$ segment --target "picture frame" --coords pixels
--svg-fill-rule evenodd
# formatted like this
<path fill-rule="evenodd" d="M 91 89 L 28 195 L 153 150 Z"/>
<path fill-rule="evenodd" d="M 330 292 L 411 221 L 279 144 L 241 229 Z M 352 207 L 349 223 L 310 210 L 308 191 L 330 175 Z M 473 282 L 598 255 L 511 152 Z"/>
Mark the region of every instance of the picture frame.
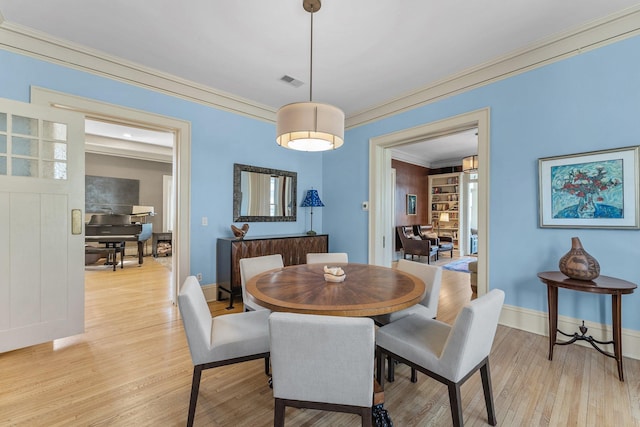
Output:
<path fill-rule="evenodd" d="M 417 201 L 417 196 L 414 194 L 407 194 L 406 199 L 407 197 L 407 205 L 406 209 L 407 215 L 416 215 L 417 213 L 416 209 Z"/>
<path fill-rule="evenodd" d="M 640 228 L 639 214 L 640 210 L 638 187 L 639 177 L 639 161 L 640 145 L 614 149 L 543 158 L 538 159 L 539 177 L 539 224 L 541 228 L 602 228 L 635 229 Z"/>

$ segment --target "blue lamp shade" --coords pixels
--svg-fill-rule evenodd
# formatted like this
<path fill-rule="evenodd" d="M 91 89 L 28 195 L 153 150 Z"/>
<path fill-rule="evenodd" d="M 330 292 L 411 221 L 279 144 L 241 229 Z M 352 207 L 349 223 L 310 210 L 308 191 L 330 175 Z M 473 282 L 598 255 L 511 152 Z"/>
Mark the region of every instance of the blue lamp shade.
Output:
<path fill-rule="evenodd" d="M 317 190 L 311 189 L 312 190 L 308 190 L 304 199 L 302 202 L 301 207 L 324 207 L 324 205 L 320 199 Z"/>

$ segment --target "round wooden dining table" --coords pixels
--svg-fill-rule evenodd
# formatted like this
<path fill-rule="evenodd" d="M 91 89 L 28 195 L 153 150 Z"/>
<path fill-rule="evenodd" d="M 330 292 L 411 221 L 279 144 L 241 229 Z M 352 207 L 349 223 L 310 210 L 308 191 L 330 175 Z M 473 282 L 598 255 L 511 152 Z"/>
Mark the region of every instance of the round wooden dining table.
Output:
<path fill-rule="evenodd" d="M 395 269 L 367 264 L 348 263 L 331 265 L 341 267 L 346 275 L 345 281 L 337 283 L 325 281 L 323 264 L 301 264 L 267 271 L 251 278 L 246 284 L 246 290 L 249 297 L 258 304 L 274 311 L 354 317 L 371 316 L 395 312 L 419 303 L 424 297 L 426 290 L 424 282 L 416 276 Z"/>

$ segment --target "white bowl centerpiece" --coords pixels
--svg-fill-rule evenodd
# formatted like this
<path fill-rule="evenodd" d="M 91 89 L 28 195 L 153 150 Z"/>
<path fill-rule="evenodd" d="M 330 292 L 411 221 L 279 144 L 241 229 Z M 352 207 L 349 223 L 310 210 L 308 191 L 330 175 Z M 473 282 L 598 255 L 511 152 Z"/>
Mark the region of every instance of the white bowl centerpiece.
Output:
<path fill-rule="evenodd" d="M 346 275 L 341 267 L 332 267 L 324 266 L 324 275 L 325 281 L 330 282 L 339 283 L 337 282 L 342 282 L 346 279 Z"/>

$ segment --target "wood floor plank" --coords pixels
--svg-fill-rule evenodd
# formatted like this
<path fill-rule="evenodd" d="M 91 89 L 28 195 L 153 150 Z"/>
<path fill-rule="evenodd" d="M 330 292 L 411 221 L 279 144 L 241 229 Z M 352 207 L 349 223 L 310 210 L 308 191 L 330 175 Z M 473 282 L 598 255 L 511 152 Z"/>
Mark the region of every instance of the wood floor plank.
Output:
<path fill-rule="evenodd" d="M 27 348 L 0 354 L 0 426 L 183 426 L 186 422 L 193 367 L 177 307 L 170 302 L 169 269 L 147 257 L 141 268 L 130 262 L 117 271 L 94 269 L 86 272 L 86 330 L 83 334 Z M 626 382 L 618 382 L 615 362 L 591 349 L 578 346 L 556 347 L 553 361 L 547 360 L 547 338 L 499 325 L 491 354 L 490 362 L 498 426 L 640 426 L 640 360 L 624 359 Z M 271 426 L 273 422 L 273 398 L 260 360 L 204 371 L 196 413 L 196 426 Z M 397 365 L 395 382 L 385 384 L 385 404 L 396 426 L 451 426 L 447 387 L 420 373 L 416 384 L 410 382 L 410 370 L 405 365 Z M 444 270 L 438 315 L 439 320 L 452 323 L 460 309 L 471 297 L 468 274 Z M 286 414 L 287 426 L 358 426 L 358 416 L 288 408 Z M 474 374 L 462 388 L 465 426 L 488 426 L 480 377 Z M 242 303 L 227 311 L 224 301 L 209 303 L 213 316 L 242 311 Z"/>

